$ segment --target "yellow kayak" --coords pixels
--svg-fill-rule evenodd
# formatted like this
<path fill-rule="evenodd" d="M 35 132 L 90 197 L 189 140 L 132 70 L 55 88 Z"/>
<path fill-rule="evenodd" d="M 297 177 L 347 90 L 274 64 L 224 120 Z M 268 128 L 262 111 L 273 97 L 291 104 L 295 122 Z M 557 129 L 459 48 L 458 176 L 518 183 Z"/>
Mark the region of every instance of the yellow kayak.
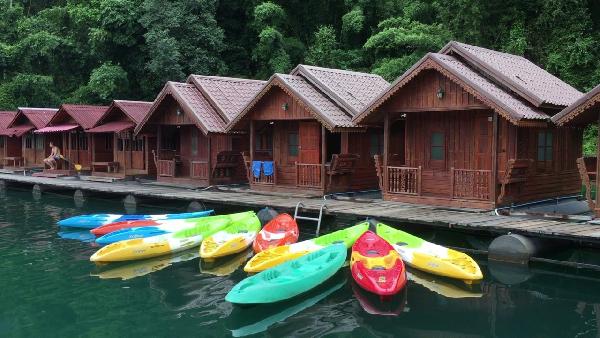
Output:
<path fill-rule="evenodd" d="M 477 280 L 481 280 L 483 276 L 479 266 L 471 257 L 464 253 L 429 242 L 405 232 L 391 227 L 381 223 L 378 223 L 376 228 L 377 234 L 383 238 L 391 244 L 401 256 L 404 262 L 410 266 L 426 272 L 438 275 L 462 280 L 466 282 Z"/>
<path fill-rule="evenodd" d="M 369 225 L 366 221 L 357 225 L 309 240 L 287 245 L 276 247 L 262 251 L 255 255 L 244 267 L 244 271 L 249 272 L 259 272 L 276 266 L 287 261 L 301 257 L 311 252 L 319 250 L 327 246 L 338 243 L 344 243 L 348 249 L 353 245 L 357 238 L 361 236 L 364 232 L 368 230 Z"/>
<path fill-rule="evenodd" d="M 223 229 L 205 238 L 200 247 L 200 257 L 204 259 L 213 259 L 241 252 L 251 246 L 261 228 L 260 220 L 256 217 L 249 217 L 238 222 L 232 223 Z"/>

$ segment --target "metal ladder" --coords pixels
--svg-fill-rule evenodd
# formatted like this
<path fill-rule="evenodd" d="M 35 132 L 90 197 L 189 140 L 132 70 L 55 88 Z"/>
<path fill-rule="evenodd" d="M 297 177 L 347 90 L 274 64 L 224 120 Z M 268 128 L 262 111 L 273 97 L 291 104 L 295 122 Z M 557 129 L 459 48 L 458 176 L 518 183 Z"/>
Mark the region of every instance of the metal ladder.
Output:
<path fill-rule="evenodd" d="M 317 222 L 316 235 L 317 236 L 319 236 L 320 228 L 322 220 L 323 212 L 323 210 L 327 210 L 327 206 L 323 203 L 321 204 L 318 218 L 316 217 L 300 216 L 298 214 L 299 209 L 304 208 L 305 208 L 304 204 L 302 202 L 298 202 L 296 205 L 294 215 L 294 220 L 305 220 L 310 221 Z"/>

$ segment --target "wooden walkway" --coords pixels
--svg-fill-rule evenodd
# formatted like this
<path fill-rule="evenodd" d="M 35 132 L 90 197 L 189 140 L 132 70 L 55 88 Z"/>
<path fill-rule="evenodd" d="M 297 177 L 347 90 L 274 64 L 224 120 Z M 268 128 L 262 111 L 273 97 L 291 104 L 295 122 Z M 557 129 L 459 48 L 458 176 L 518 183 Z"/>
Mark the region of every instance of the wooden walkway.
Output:
<path fill-rule="evenodd" d="M 530 236 L 571 240 L 579 243 L 596 245 L 600 244 L 600 225 L 510 216 L 499 216 L 483 213 L 443 209 L 434 207 L 379 200 L 365 201 L 337 200 L 326 200 L 327 215 L 361 219 L 371 217 L 397 225 L 404 223 L 422 224 L 434 227 L 459 229 L 474 232 L 482 232 L 494 234 L 519 233 Z M 118 182 L 110 183 L 25 176 L 6 174 L 0 174 L 0 182 L 36 185 L 49 189 L 72 190 L 81 190 L 85 192 L 115 194 L 123 196 L 130 195 L 141 198 L 180 200 L 188 202 L 199 201 L 210 204 L 246 207 L 255 209 L 269 206 L 281 211 L 293 211 L 298 201 L 302 201 L 305 206 L 305 212 L 317 213 L 324 200 L 319 198 L 308 198 L 302 199 L 281 194 L 270 195 L 248 191 L 217 191 L 211 190 L 201 191 L 170 187 L 137 184 L 133 182 Z"/>

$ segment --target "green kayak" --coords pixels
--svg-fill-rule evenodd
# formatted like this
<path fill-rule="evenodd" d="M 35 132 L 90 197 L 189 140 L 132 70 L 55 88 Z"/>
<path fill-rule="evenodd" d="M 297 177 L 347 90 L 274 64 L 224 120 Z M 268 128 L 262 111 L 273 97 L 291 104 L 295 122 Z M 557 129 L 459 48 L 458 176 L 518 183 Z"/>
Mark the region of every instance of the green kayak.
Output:
<path fill-rule="evenodd" d="M 236 285 L 227 295 L 225 299 L 229 302 L 241 304 L 271 303 L 288 299 L 305 292 L 324 282 L 336 273 L 344 264 L 347 254 L 347 247 L 343 244 L 334 244 L 317 251 L 309 253 L 299 258 L 289 261 L 245 279 Z"/>

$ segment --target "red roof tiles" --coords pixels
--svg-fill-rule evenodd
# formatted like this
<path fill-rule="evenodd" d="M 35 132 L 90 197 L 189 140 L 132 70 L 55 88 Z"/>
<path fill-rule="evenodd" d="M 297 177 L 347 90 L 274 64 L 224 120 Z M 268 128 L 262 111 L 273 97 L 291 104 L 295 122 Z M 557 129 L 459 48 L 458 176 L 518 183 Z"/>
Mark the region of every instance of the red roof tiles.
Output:
<path fill-rule="evenodd" d="M 128 121 L 111 121 L 93 128 L 86 130 L 86 132 L 93 133 L 116 133 L 135 127 L 135 123 Z"/>
<path fill-rule="evenodd" d="M 560 126 L 565 125 L 585 125 L 591 123 L 595 123 L 598 121 L 598 117 L 600 113 L 600 84 L 575 101 L 570 105 L 551 118 L 553 122 Z"/>
<path fill-rule="evenodd" d="M 81 105 L 72 104 L 62 104 L 58 112 L 64 112 L 70 116 L 84 129 L 88 129 L 94 127 L 97 123 L 102 117 L 108 108 L 108 106 Z"/>
<path fill-rule="evenodd" d="M 112 105 L 119 108 L 137 124 L 142 121 L 149 111 L 152 106 L 153 102 L 140 101 L 120 100 L 114 100 Z"/>
<path fill-rule="evenodd" d="M 194 75 L 188 76 L 188 83 L 193 83 L 211 103 L 211 104 L 227 123 L 236 118 L 237 116 L 263 86 L 265 81 L 254 80 L 235 78 L 210 76 Z"/>
<path fill-rule="evenodd" d="M 34 125 L 36 129 L 40 129 L 46 127 L 50 122 L 54 118 L 58 111 L 58 109 L 48 108 L 18 108 L 18 113 L 22 114 Z"/>
<path fill-rule="evenodd" d="M 298 65 L 289 75 L 283 74 L 274 74 L 261 90 L 244 109 L 237 118 L 229 124 L 228 130 L 233 129 L 236 125 L 273 85 L 279 86 L 303 102 L 321 123 L 327 128 L 331 130 L 342 128 L 361 128 L 352 121 L 353 116 L 362 110 L 372 99 L 376 97 L 388 87 L 389 83 L 378 75 L 342 70 L 302 65 Z"/>
<path fill-rule="evenodd" d="M 453 40 L 441 49 L 440 53 L 460 56 L 470 66 L 491 77 L 496 82 L 514 91 L 521 97 L 537 107 L 544 105 L 567 106 L 571 104 L 583 94 L 568 84 L 523 57 L 457 42 Z"/>
<path fill-rule="evenodd" d="M 5 129 L 13 122 L 17 115 L 17 112 L 13 111 L 0 111 L 0 130 Z"/>

